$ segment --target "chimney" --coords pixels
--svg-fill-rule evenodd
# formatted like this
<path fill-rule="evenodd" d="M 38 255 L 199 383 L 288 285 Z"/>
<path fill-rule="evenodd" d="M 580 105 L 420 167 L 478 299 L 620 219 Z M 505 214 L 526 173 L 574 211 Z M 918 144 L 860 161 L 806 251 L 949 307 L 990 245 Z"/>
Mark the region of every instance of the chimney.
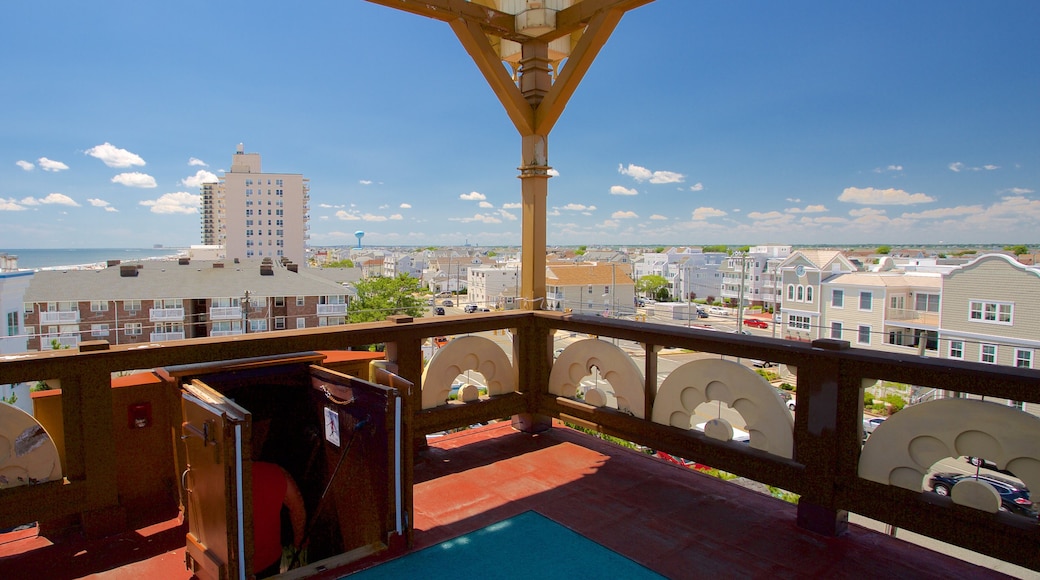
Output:
<path fill-rule="evenodd" d="M 114 267 L 120 265 L 121 261 L 117 259 L 112 259 L 114 260 L 108 260 L 106 266 L 107 267 Z"/>
<path fill-rule="evenodd" d="M 222 269 L 224 268 L 224 264 L 221 262 L 216 262 L 211 266 L 216 269 Z"/>
<path fill-rule="evenodd" d="M 298 265 L 294 263 L 290 263 L 286 265 L 286 269 L 291 272 L 296 273 L 298 273 Z"/>
<path fill-rule="evenodd" d="M 260 276 L 274 276 L 273 270 L 273 266 L 269 264 L 262 264 L 260 267 Z"/>
<path fill-rule="evenodd" d="M 178 260 L 178 264 L 181 265 L 189 265 L 190 261 L 190 258 L 186 257 L 180 257 Z"/>
<path fill-rule="evenodd" d="M 136 266 L 130 265 L 120 266 L 120 277 L 136 277 L 138 274 L 138 270 Z"/>

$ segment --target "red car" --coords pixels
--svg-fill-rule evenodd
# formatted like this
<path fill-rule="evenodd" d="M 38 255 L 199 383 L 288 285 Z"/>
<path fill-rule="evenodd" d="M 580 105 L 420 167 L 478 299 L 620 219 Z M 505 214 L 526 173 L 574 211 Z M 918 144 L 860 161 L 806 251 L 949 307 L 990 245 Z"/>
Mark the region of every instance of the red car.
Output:
<path fill-rule="evenodd" d="M 745 319 L 742 323 L 746 326 L 754 327 L 764 329 L 768 328 L 768 323 L 758 319 Z"/>

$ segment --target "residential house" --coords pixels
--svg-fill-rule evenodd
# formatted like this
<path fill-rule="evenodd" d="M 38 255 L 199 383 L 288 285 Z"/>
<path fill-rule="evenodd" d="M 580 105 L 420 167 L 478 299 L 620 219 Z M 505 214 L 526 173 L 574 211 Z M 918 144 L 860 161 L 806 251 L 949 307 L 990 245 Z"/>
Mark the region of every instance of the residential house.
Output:
<path fill-rule="evenodd" d="M 590 262 L 578 264 L 553 264 L 546 268 L 546 290 L 547 300 L 546 309 L 579 313 L 596 314 L 611 317 L 634 312 L 635 285 L 626 268 L 616 263 L 607 264 Z"/>
<path fill-rule="evenodd" d="M 800 250 L 791 254 L 779 267 L 781 287 L 784 291 L 781 310 L 782 318 L 783 337 L 791 340 L 809 341 L 822 337 L 821 328 L 822 311 L 820 301 L 821 283 L 827 277 L 856 270 L 855 266 L 837 250 Z"/>
<path fill-rule="evenodd" d="M 480 307 L 510 309 L 516 306 L 519 294 L 520 280 L 520 264 L 516 263 L 510 266 L 494 267 L 480 267 L 468 269 L 467 295 L 466 302 Z"/>

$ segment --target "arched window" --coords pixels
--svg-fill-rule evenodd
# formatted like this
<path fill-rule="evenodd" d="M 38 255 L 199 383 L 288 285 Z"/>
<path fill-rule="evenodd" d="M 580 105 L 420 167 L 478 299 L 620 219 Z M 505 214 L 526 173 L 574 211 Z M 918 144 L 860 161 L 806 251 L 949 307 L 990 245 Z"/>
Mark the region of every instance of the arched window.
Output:
<path fill-rule="evenodd" d="M 788 300 L 794 300 L 794 286 L 793 284 L 788 286 L 788 290 L 787 295 Z"/>
<path fill-rule="evenodd" d="M 797 288 L 797 301 L 801 302 L 802 301 L 804 300 L 804 288 L 801 284 Z"/>
<path fill-rule="evenodd" d="M 806 301 L 811 303 L 812 301 L 813 303 L 813 287 L 809 286 L 807 287 L 806 288 Z"/>

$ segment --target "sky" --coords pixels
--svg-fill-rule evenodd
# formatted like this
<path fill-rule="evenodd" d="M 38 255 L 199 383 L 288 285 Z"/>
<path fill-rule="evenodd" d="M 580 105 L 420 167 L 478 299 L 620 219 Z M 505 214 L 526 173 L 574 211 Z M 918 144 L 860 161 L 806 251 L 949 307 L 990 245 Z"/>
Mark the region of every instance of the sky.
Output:
<path fill-rule="evenodd" d="M 547 241 L 549 245 L 941 244 L 1040 244 L 1040 3 L 1033 0 L 895 2 L 658 0 L 626 14 L 588 71 L 548 139 L 549 179 Z M 0 249 L 181 246 L 201 243 L 199 183 L 222 176 L 239 144 L 261 156 L 265 172 L 302 174 L 310 180 L 310 242 L 313 247 L 356 244 L 355 231 L 364 230 L 366 246 L 518 245 L 520 241 L 520 138 L 497 99 L 447 24 L 359 0 L 271 1 L 85 2 L 38 0 L 5 4 L 0 58 Z"/>

